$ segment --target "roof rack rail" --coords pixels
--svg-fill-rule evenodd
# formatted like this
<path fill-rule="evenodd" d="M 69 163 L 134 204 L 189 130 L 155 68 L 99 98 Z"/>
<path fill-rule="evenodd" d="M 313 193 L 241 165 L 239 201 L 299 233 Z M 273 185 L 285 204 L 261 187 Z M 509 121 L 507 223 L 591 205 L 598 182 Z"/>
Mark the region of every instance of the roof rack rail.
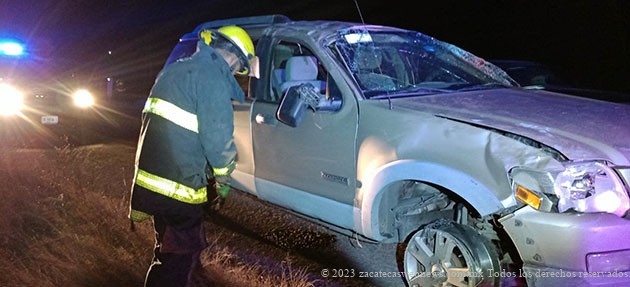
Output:
<path fill-rule="evenodd" d="M 260 25 L 266 25 L 278 23 L 284 23 L 289 22 L 292 20 L 285 15 L 273 14 L 271 15 L 267 15 L 246 17 L 225 19 L 217 20 L 203 23 L 196 27 L 193 32 L 198 32 L 203 29 L 216 29 L 228 25 L 234 25 L 239 26 L 244 28 L 253 27 Z"/>
<path fill-rule="evenodd" d="M 223 19 L 212 21 L 206 22 L 199 25 L 192 31 L 184 35 L 180 39 L 180 41 L 192 39 L 197 39 L 199 31 L 206 29 L 217 29 L 221 27 L 230 25 L 234 25 L 238 26 L 247 30 L 252 29 L 258 27 L 263 27 L 271 24 L 280 23 L 285 23 L 293 21 L 288 17 L 284 15 L 274 14 L 270 15 L 253 16 L 247 17 L 235 18 Z"/>

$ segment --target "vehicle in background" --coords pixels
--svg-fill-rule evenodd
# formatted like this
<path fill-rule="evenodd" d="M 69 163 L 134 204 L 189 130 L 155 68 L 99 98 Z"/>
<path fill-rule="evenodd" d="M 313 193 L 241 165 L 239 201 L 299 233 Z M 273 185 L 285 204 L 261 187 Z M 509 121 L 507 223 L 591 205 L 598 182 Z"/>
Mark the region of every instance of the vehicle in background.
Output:
<path fill-rule="evenodd" d="M 355 238 L 372 242 L 400 244 L 399 265 L 407 286 L 499 286 L 503 280 L 526 279 L 529 286 L 626 286 L 630 283 L 630 197 L 630 106 L 543 91 L 523 89 L 499 67 L 462 49 L 418 32 L 383 26 L 331 21 L 293 21 L 280 15 L 219 20 L 202 24 L 181 37 L 165 65 L 194 54 L 200 30 L 236 24 L 246 29 L 256 43 L 260 77 L 249 82 L 247 102 L 233 104 L 238 163 L 232 177 L 232 186 L 267 202 L 289 209 Z"/>
<path fill-rule="evenodd" d="M 508 60 L 498 59 L 489 61 L 504 70 L 511 77 L 523 87 L 537 89 L 535 88 L 566 94 L 620 103 L 630 103 L 630 95 L 624 93 L 613 91 L 586 88 L 578 86 L 562 78 L 548 66 L 538 62 L 522 60 Z"/>
<path fill-rule="evenodd" d="M 65 80 L 53 70 L 54 63 L 29 51 L 20 42 L 13 40 L 1 40 L 0 45 L 0 125 L 3 146 L 14 144 L 21 146 L 27 146 L 35 142 L 51 146 L 62 144 L 67 141 L 80 140 L 83 136 L 81 128 L 86 128 L 90 121 L 97 121 L 98 116 L 94 113 L 95 97 L 91 89 L 77 79 L 70 78 Z"/>

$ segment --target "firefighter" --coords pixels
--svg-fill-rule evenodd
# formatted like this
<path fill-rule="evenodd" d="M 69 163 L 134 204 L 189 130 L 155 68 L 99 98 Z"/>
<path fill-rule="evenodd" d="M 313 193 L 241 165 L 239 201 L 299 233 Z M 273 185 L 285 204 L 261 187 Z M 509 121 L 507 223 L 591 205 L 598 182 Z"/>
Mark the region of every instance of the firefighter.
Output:
<path fill-rule="evenodd" d="M 236 26 L 225 26 L 215 30 L 202 30 L 199 34 L 197 49 L 191 56 L 183 58 L 164 67 L 157 77 L 143 110 L 141 131 L 136 154 L 134 183 L 132 189 L 129 217 L 133 223 L 152 218 L 156 236 L 154 256 L 145 279 L 145 286 L 185 286 L 189 283 L 194 270 L 200 263 L 199 255 L 207 245 L 202 224 L 204 204 L 208 202 L 207 178 L 214 178 L 218 194 L 225 196 L 229 188 L 230 173 L 235 169 L 236 148 L 233 137 L 233 120 L 232 99 L 243 103 L 245 95 L 235 78 L 234 74 L 249 75 L 254 54 L 254 47 L 251 39 L 245 30 Z"/>

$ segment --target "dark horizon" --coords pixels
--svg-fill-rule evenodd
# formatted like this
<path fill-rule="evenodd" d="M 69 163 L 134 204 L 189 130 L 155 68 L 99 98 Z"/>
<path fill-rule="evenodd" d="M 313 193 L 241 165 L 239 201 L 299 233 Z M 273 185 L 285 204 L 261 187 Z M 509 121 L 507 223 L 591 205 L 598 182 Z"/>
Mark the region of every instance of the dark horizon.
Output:
<path fill-rule="evenodd" d="M 173 1 L 163 1 L 158 4 L 153 1 L 92 1 L 83 2 L 27 0 L 4 2 L 0 15 L 0 36 L 16 35 L 28 41 L 43 43 L 43 50 L 53 50 L 55 55 L 63 57 L 72 69 L 87 71 L 94 68 L 93 61 L 105 59 L 109 50 L 124 63 L 125 73 L 135 74 L 138 78 L 150 83 L 161 67 L 166 57 L 181 35 L 190 31 L 202 22 L 225 18 L 270 14 L 283 14 L 295 20 L 338 20 L 392 26 L 418 31 L 455 45 L 485 59 L 512 59 L 537 61 L 551 66 L 563 77 L 574 80 L 585 87 L 630 92 L 630 33 L 630 3 L 623 1 L 555 1 L 550 3 L 541 1 L 441 1 L 437 3 L 417 3 L 411 7 L 407 1 L 357 1 L 361 12 L 354 1 L 308 0 L 297 2 L 284 0 L 274 1 L 240 1 L 237 6 L 232 2 L 210 1 L 186 5 Z"/>

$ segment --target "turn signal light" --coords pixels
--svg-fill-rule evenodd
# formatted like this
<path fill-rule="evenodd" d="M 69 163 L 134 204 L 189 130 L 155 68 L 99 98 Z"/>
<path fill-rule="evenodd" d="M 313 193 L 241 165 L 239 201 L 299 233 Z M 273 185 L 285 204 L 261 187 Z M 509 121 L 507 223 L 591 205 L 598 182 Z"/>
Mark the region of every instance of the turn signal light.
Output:
<path fill-rule="evenodd" d="M 535 209 L 539 210 L 541 205 L 541 197 L 537 195 L 533 192 L 519 185 L 517 185 L 515 194 L 517 199 L 529 205 Z"/>

